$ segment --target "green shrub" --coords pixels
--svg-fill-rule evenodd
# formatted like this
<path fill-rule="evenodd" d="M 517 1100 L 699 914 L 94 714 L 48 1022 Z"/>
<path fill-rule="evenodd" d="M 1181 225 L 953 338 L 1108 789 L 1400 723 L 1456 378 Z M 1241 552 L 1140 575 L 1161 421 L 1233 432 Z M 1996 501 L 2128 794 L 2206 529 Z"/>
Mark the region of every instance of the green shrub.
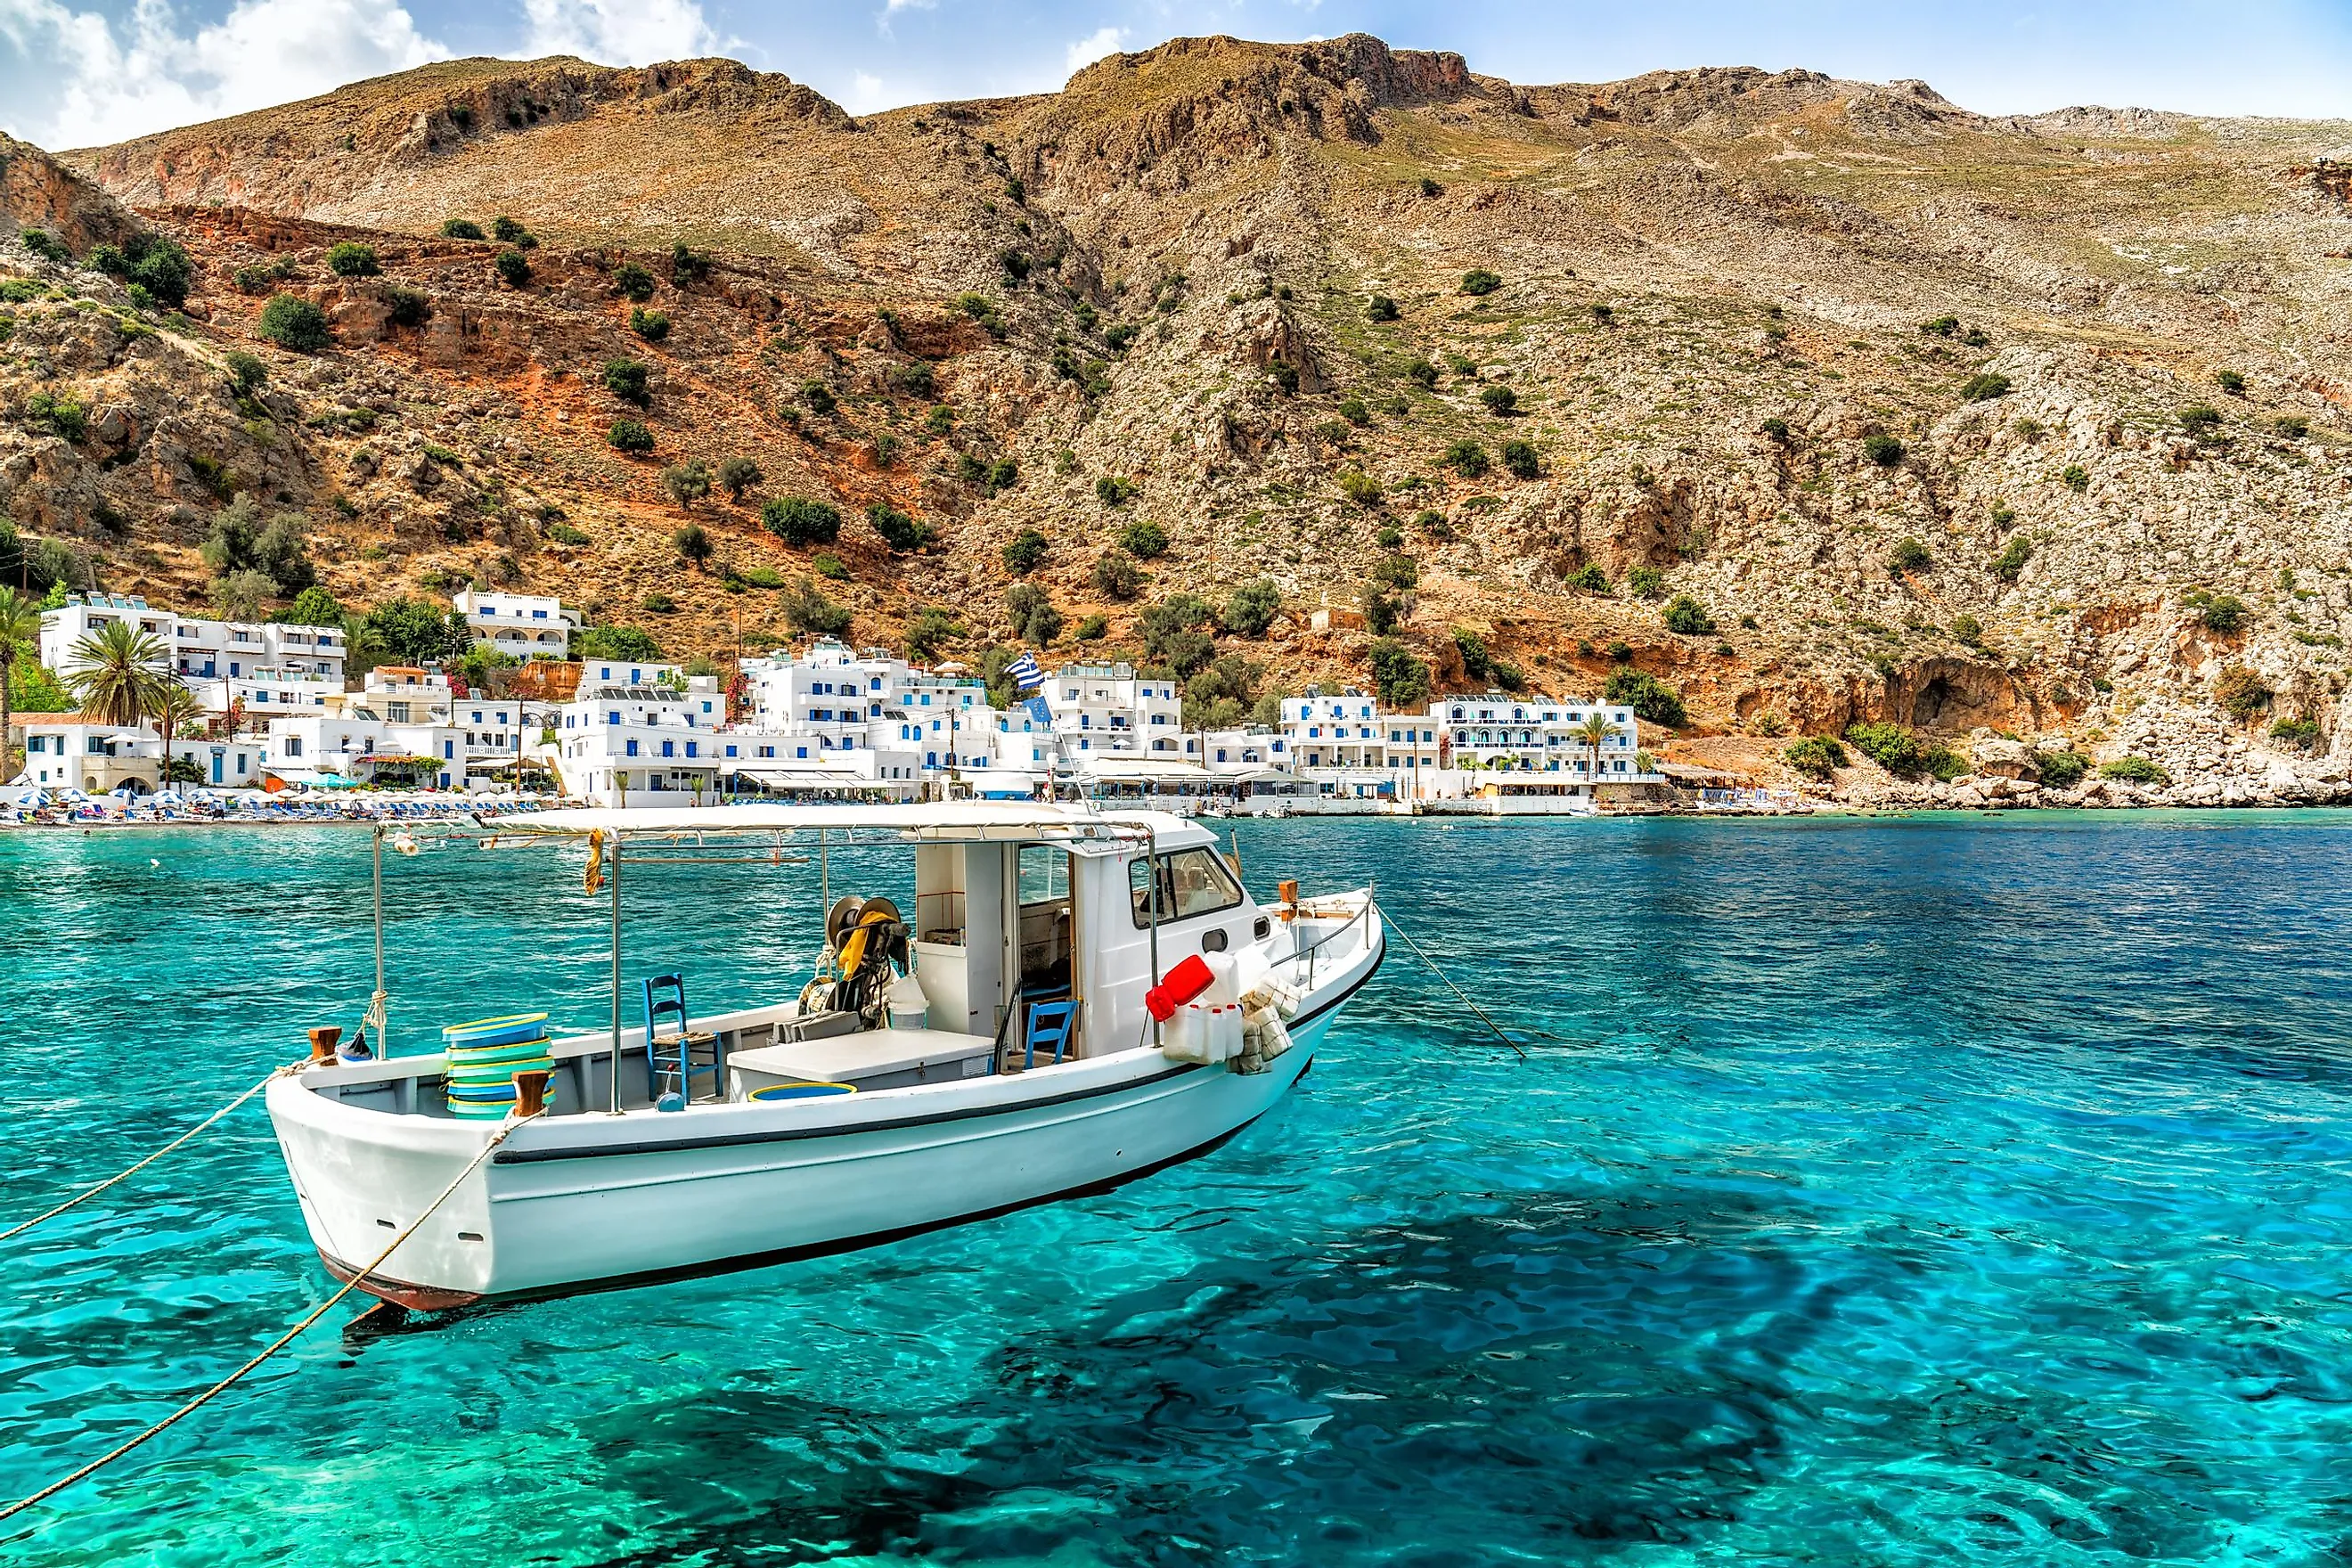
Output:
<path fill-rule="evenodd" d="M 260 335 L 282 348 L 298 353 L 315 353 L 327 348 L 332 340 L 327 318 L 316 304 L 296 296 L 280 294 L 273 296 L 260 311 L 257 329 Z"/>
<path fill-rule="evenodd" d="M 1597 325 L 1604 327 L 1611 325 L 1613 321 L 1613 307 L 1604 303 L 1595 303 L 1591 308 L 1591 312 Z"/>
<path fill-rule="evenodd" d="M 472 241 L 483 241 L 487 237 L 479 225 L 470 219 L 460 217 L 454 217 L 445 220 L 440 231 L 444 237 Z"/>
<path fill-rule="evenodd" d="M 1106 506 L 1113 507 L 1120 506 L 1137 493 L 1138 488 L 1132 481 L 1115 476 L 1107 475 L 1097 478 L 1094 488 L 1097 500 Z"/>
<path fill-rule="evenodd" d="M 2235 595 L 2212 594 L 2200 588 L 2191 590 L 2183 595 L 2183 605 L 2198 613 L 2201 624 L 2208 629 L 2218 633 L 2230 634 L 2241 630 L 2250 614 L 2249 606 Z"/>
<path fill-rule="evenodd" d="M 432 315 L 430 297 L 420 291 L 397 286 L 385 289 L 383 295 L 389 323 L 394 326 L 407 329 L 420 328 Z"/>
<path fill-rule="evenodd" d="M 1369 509 L 1380 506 L 1383 494 L 1380 484 L 1358 468 L 1340 471 L 1337 479 L 1338 488 L 1345 498 L 1358 506 Z"/>
<path fill-rule="evenodd" d="M 2039 774 L 2039 782 L 2045 786 L 2056 789 L 2069 789 L 2078 784 L 2089 768 L 2088 759 L 2078 752 L 2070 750 L 2062 752 L 2039 753 L 2035 759 Z"/>
<path fill-rule="evenodd" d="M 1299 371 L 1282 358 L 1276 357 L 1268 362 L 1267 374 L 1286 395 L 1296 395 L 1300 382 Z"/>
<path fill-rule="evenodd" d="M 2243 395 L 2246 389 L 2246 380 L 2242 374 L 2233 369 L 2224 369 L 2217 372 L 2216 384 L 2227 395 L 2236 396 Z"/>
<path fill-rule="evenodd" d="M 919 360 L 893 367 L 889 378 L 896 390 L 908 396 L 926 399 L 933 395 L 936 383 L 934 367 L 928 362 Z"/>
<path fill-rule="evenodd" d="M 1370 421 L 1370 410 L 1361 398 L 1352 396 L 1342 400 L 1338 405 L 1337 410 L 1342 419 L 1351 425 L 1360 427 L 1368 426 Z"/>
<path fill-rule="evenodd" d="M 1360 590 L 1360 605 L 1368 628 L 1376 636 L 1384 637 L 1396 630 L 1406 617 L 1406 609 L 1401 598 L 1391 590 L 1376 583 L 1369 583 Z"/>
<path fill-rule="evenodd" d="M 1663 622 L 1668 631 L 1682 635 L 1703 635 L 1716 630 L 1716 624 L 1703 605 L 1688 595 L 1679 595 L 1667 603 L 1663 611 Z"/>
<path fill-rule="evenodd" d="M 1409 590 L 1418 586 L 1418 563 L 1411 555 L 1401 552 L 1391 552 L 1375 563 L 1370 574 L 1371 580 L 1400 590 Z"/>
<path fill-rule="evenodd" d="M 1654 567 L 1645 565 L 1631 568 L 1626 576 L 1627 589 L 1637 597 L 1647 600 L 1654 600 L 1664 596 L 1665 590 L 1665 580 L 1664 573 Z"/>
<path fill-rule="evenodd" d="M 1648 673 L 1629 668 L 1620 668 L 1611 673 L 1603 689 L 1608 704 L 1631 708 L 1641 721 L 1679 729 L 1689 722 L 1685 708 L 1675 689 Z"/>
<path fill-rule="evenodd" d="M 228 374 L 230 385 L 236 395 L 242 398 L 250 398 L 268 381 L 268 366 L 258 357 L 241 350 L 231 350 L 224 355 L 224 366 Z"/>
<path fill-rule="evenodd" d="M 673 466 L 664 470 L 662 479 L 664 489 L 679 506 L 686 507 L 708 496 L 711 488 L 711 479 L 707 466 L 698 457 Z"/>
<path fill-rule="evenodd" d="M 1436 366 L 1425 358 L 1415 358 L 1407 364 L 1404 374 L 1411 379 L 1427 388 L 1434 385 L 1438 374 Z"/>
<path fill-rule="evenodd" d="M 654 436 L 645 425 L 638 421 L 624 419 L 614 422 L 608 430 L 607 440 L 613 447 L 624 453 L 634 454 L 652 451 L 656 444 Z"/>
<path fill-rule="evenodd" d="M 328 268 L 338 276 L 348 278 L 373 277 L 382 274 L 378 256 L 372 247 L 359 242 L 341 242 L 329 247 L 326 258 Z"/>
<path fill-rule="evenodd" d="M 1964 612 L 1954 617 L 1949 629 L 1954 638 L 1965 646 L 1974 647 L 1982 646 L 1983 626 L 1977 617 Z"/>
<path fill-rule="evenodd" d="M 648 613 L 660 614 L 673 613 L 677 608 L 677 602 L 668 593 L 659 590 L 646 592 L 641 601 L 641 607 Z"/>
<path fill-rule="evenodd" d="M 887 503 L 877 501 L 867 508 L 866 516 L 869 524 L 893 552 L 905 553 L 921 549 L 931 541 L 931 530 L 908 513 Z"/>
<path fill-rule="evenodd" d="M 1959 329 L 1959 321 L 1956 316 L 1945 315 L 1929 321 L 1922 324 L 1921 331 L 1926 333 L 1949 338 L 1957 334 Z"/>
<path fill-rule="evenodd" d="M 590 626 L 582 633 L 574 645 L 583 658 L 605 658 L 638 662 L 660 660 L 662 654 L 659 645 L 652 636 L 639 628 L 616 626 Z"/>
<path fill-rule="evenodd" d="M 28 422 L 47 426 L 53 434 L 70 443 L 79 443 L 86 437 L 88 417 L 86 406 L 77 400 L 45 391 L 36 391 L 27 397 L 24 414 Z"/>
<path fill-rule="evenodd" d="M 946 610 L 938 606 L 922 606 L 916 611 L 906 630 L 904 643 L 907 657 L 912 661 L 928 664 L 937 658 L 944 644 L 963 638 L 966 629 Z"/>
<path fill-rule="evenodd" d="M 1906 455 L 1906 449 L 1903 442 L 1891 435 L 1879 433 L 1867 437 L 1864 443 L 1864 453 L 1874 464 L 1890 468 L 1901 463 Z"/>
<path fill-rule="evenodd" d="M 2322 737 L 2320 726 L 2311 719 L 2280 719 L 2272 725 L 2269 731 L 2270 737 L 2305 751 L 2315 750 Z"/>
<path fill-rule="evenodd" d="M 1496 291 L 1502 285 L 1502 279 L 1492 271 L 1481 268 L 1472 270 L 1465 275 L 1459 291 L 1473 296 L 1485 296 Z"/>
<path fill-rule="evenodd" d="M 567 546 L 582 546 L 591 542 L 591 537 L 583 531 L 567 523 L 559 521 L 549 524 L 546 531 L 549 538 L 556 543 Z"/>
<path fill-rule="evenodd" d="M 2217 409 L 2206 405 L 2192 405 L 2179 410 L 2177 415 L 2178 421 L 2183 429 L 2196 438 L 2202 440 L 2210 438 L 2217 433 L 2222 422 L 2222 416 Z"/>
<path fill-rule="evenodd" d="M 1444 188 L 1440 183 L 1429 176 L 1423 176 L 1419 179 L 1418 187 L 1421 195 L 1425 198 L 1434 198 L 1442 195 Z"/>
<path fill-rule="evenodd" d="M 1452 524 L 1442 512 L 1433 510 L 1424 510 L 1416 514 L 1413 520 L 1414 526 L 1433 540 L 1444 541 L 1453 539 L 1454 531 Z"/>
<path fill-rule="evenodd" d="M 2011 384 L 2007 376 L 1995 373 L 1985 372 L 1974 374 L 1962 384 L 1958 393 L 1965 401 L 1973 402 L 1990 401 L 2005 395 L 2011 390 Z"/>
<path fill-rule="evenodd" d="M 1508 417 L 1516 411 L 1517 401 L 1516 392 L 1507 385 L 1492 384 L 1483 388 L 1479 395 L 1480 400 L 1495 417 Z"/>
<path fill-rule="evenodd" d="M 826 597 L 809 578 L 803 578 L 779 598 L 788 623 L 803 635 L 838 637 L 848 633 L 854 621 L 851 611 Z"/>
<path fill-rule="evenodd" d="M 824 382 L 815 377 L 804 381 L 800 389 L 800 397 L 814 413 L 821 416 L 832 414 L 837 406 L 837 399 Z"/>
<path fill-rule="evenodd" d="M 816 575 L 834 581 L 852 581 L 852 574 L 836 554 L 820 551 L 811 558 L 811 565 Z"/>
<path fill-rule="evenodd" d="M 1027 575 L 1043 564 L 1050 551 L 1049 542 L 1042 532 L 1033 528 L 1023 531 L 1003 548 L 1002 556 L 1005 567 L 1018 575 Z"/>
<path fill-rule="evenodd" d="M 2225 667 L 2216 680 L 2214 690 L 2216 701 L 2232 716 L 2242 721 L 2250 718 L 2268 706 L 2273 695 L 2252 670 L 2240 666 Z"/>
<path fill-rule="evenodd" d="M 1999 556 L 1995 558 L 1990 569 L 1994 575 L 2005 583 L 2014 583 L 2032 556 L 2033 548 L 2030 540 L 2022 533 L 2012 535 Z"/>
<path fill-rule="evenodd" d="M 624 262 L 614 271 L 613 279 L 616 291 L 627 300 L 639 303 L 649 300 L 656 291 L 656 279 L 649 270 L 633 262 Z"/>
<path fill-rule="evenodd" d="M 1920 772 L 1924 762 L 1924 752 L 1915 734 L 1908 729 L 1887 721 L 1853 722 L 1845 730 L 1843 738 L 1892 773 L 1909 774 Z"/>
<path fill-rule="evenodd" d="M 828 504 L 797 495 L 771 499 L 761 509 L 761 523 L 770 532 L 788 545 L 796 548 L 835 543 L 840 533 L 841 521 L 838 510 Z"/>
<path fill-rule="evenodd" d="M 1834 770 L 1848 765 L 1848 760 L 1843 748 L 1835 739 L 1824 736 L 1815 736 L 1798 741 L 1784 750 L 1783 756 L 1790 765 L 1800 773 L 1820 780 L 1829 780 Z"/>
<path fill-rule="evenodd" d="M 2278 436 L 2290 439 L 2303 439 L 2308 436 L 2310 427 L 2308 420 L 2301 416 L 2288 415 L 2276 417 L 2273 422 L 2273 428 Z"/>
<path fill-rule="evenodd" d="M 2061 482 L 2071 490 L 2078 494 L 2086 492 L 2091 479 L 2085 469 L 2078 465 L 2069 465 L 2061 474 Z"/>
<path fill-rule="evenodd" d="M 1119 531 L 1118 540 L 1119 546 L 1140 560 L 1152 560 L 1166 552 L 1171 543 L 1167 531 L 1154 521 L 1139 519 L 1129 523 Z"/>
<path fill-rule="evenodd" d="M 493 218 L 491 227 L 492 237 L 501 243 L 515 244 L 528 237 L 528 231 L 523 224 L 510 216 L 501 215 Z"/>
<path fill-rule="evenodd" d="M 602 371 L 602 384 L 611 395 L 622 400 L 644 406 L 649 402 L 649 367 L 643 363 L 629 359 L 614 359 L 605 363 Z"/>
<path fill-rule="evenodd" d="M 1501 449 L 1502 464 L 1513 476 L 1523 480 L 1538 479 L 1540 474 L 1540 462 L 1535 447 L 1526 440 L 1513 439 L 1505 443 Z"/>
<path fill-rule="evenodd" d="M 1260 578 L 1235 589 L 1218 616 L 1220 625 L 1227 633 L 1253 639 L 1263 638 L 1271 628 L 1283 602 L 1278 588 L 1270 578 Z"/>
<path fill-rule="evenodd" d="M 1926 747 L 1919 761 L 1922 771 L 1940 782 L 1948 783 L 1972 771 L 1969 760 L 1940 742 Z"/>
<path fill-rule="evenodd" d="M 2101 765 L 2098 771 L 2102 777 L 2135 784 L 2156 785 L 2169 784 L 2169 775 L 2165 770 L 2151 761 L 2137 756 L 2128 755 Z"/>
<path fill-rule="evenodd" d="M 1454 442 L 1446 448 L 1440 459 L 1442 464 L 1451 467 L 1463 478 L 1472 479 L 1483 477 L 1490 470 L 1491 463 L 1486 448 L 1475 440 L 1465 439 Z"/>
<path fill-rule="evenodd" d="M 519 249 L 508 249 L 499 253 L 493 263 L 500 278 L 509 287 L 520 289 L 527 284 L 531 276 L 531 269 L 526 258 Z"/>
<path fill-rule="evenodd" d="M 677 529 L 672 535 L 673 543 L 680 557 L 698 570 L 707 563 L 713 553 L 713 545 L 709 532 L 698 523 L 689 522 Z"/>
<path fill-rule="evenodd" d="M 1369 650 L 1370 671 L 1375 694 L 1381 706 L 1391 710 L 1410 710 L 1427 702 L 1431 691 L 1430 668 L 1401 642 L 1384 637 L 1375 642 Z"/>
<path fill-rule="evenodd" d="M 1887 568 L 1891 574 L 1898 577 L 1927 571 L 1932 564 L 1932 555 L 1916 538 L 1907 537 L 1899 540 L 1890 551 L 1887 560 Z"/>
<path fill-rule="evenodd" d="M 1567 577 L 1565 585 L 1580 591 L 1604 595 L 1610 594 L 1610 584 L 1604 573 L 1596 563 L 1588 563 Z"/>
<path fill-rule="evenodd" d="M 692 250 L 683 240 L 674 241 L 670 256 L 673 286 L 681 287 L 705 279 L 710 271 L 711 263 L 708 254 Z"/>
<path fill-rule="evenodd" d="M 1065 620 L 1045 591 L 1034 584 L 1024 582 L 1011 584 L 1005 592 L 1004 601 L 1015 638 L 1027 643 L 1047 644 L 1059 635 Z"/>
<path fill-rule="evenodd" d="M 747 457 L 735 457 L 722 462 L 718 471 L 718 481 L 732 500 L 740 504 L 745 493 L 762 483 L 765 476 L 756 461 Z"/>
<path fill-rule="evenodd" d="M 1395 300 L 1388 296 L 1376 294 L 1369 300 L 1366 309 L 1367 320 L 1375 322 L 1389 322 L 1399 320 L 1400 312 Z"/>
<path fill-rule="evenodd" d="M 1787 445 L 1790 438 L 1790 428 L 1785 420 L 1776 416 L 1765 418 L 1760 426 L 1761 432 L 1777 443 Z"/>
<path fill-rule="evenodd" d="M 1108 623 L 1106 617 L 1100 615 L 1089 615 L 1081 620 L 1075 632 L 1076 638 L 1080 642 L 1099 641 L 1108 637 Z"/>
<path fill-rule="evenodd" d="M 20 229 L 19 239 L 25 249 L 40 258 L 61 265 L 71 263 L 71 251 L 63 241 L 41 228 L 27 226 Z"/>
<path fill-rule="evenodd" d="M 1136 325 L 1129 323 L 1116 323 L 1104 331 L 1104 341 L 1108 348 L 1116 355 L 1123 354 L 1139 335 L 1139 330 Z"/>
<path fill-rule="evenodd" d="M 1105 551 L 1097 560 L 1090 574 L 1093 585 L 1107 596 L 1122 601 L 1134 599 L 1141 593 L 1145 583 L 1144 575 L 1135 557 L 1125 550 L 1115 548 Z"/>
<path fill-rule="evenodd" d="M 632 308 L 629 319 L 629 326 L 639 337 L 649 342 L 658 342 L 667 338 L 672 323 L 665 312 L 648 311 L 641 308 Z"/>

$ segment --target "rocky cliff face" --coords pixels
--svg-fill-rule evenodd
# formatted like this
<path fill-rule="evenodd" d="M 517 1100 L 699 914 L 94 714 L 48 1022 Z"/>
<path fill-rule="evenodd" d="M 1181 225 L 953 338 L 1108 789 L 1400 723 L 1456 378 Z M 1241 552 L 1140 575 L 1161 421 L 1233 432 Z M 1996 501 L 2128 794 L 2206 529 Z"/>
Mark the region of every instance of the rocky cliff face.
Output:
<path fill-rule="evenodd" d="M 1538 686 L 1590 689 L 1626 664 L 1677 688 L 1704 739 L 1759 777 L 1784 778 L 1786 738 L 1885 719 L 1952 740 L 2062 737 L 2094 755 L 2158 759 L 2179 788 L 2343 777 L 2352 574 L 2352 224 L 2336 181 L 2352 128 L 2081 109 L 2025 120 L 1976 116 L 1926 88 L 1741 69 L 1660 72 L 1622 83 L 1522 87 L 1361 37 L 1301 47 L 1193 38 L 1089 66 L 1059 94 L 850 117 L 801 86 L 722 60 L 617 71 L 573 61 L 459 61 L 68 160 L 190 247 L 202 274 L 185 317 L 139 317 L 93 275 L 10 254 L 5 266 L 61 296 L 18 302 L 0 379 L 0 493 L 24 525 L 77 542 L 113 584 L 200 592 L 190 547 L 226 492 L 304 510 L 335 586 L 356 598 L 477 576 L 560 592 L 688 651 L 779 641 L 809 601 L 755 584 L 805 575 L 879 641 L 926 605 L 949 610 L 971 647 L 1010 639 L 1002 547 L 1031 528 L 1049 542 L 1036 576 L 1072 628 L 1100 616 L 1103 648 L 1136 647 L 1138 612 L 1159 597 L 1271 578 L 1292 612 L 1265 640 L 1225 639 L 1279 682 L 1365 678 L 1370 632 L 1309 629 L 1314 608 L 1355 609 L 1375 576 L 1402 589 L 1399 638 L 1444 679 L 1466 680 L 1457 628 Z M 766 476 L 745 498 L 692 503 L 720 552 L 703 574 L 677 563 L 666 466 L 741 456 Z M 278 290 L 315 300 L 335 322 L 335 346 L 310 356 L 256 345 L 257 311 Z M 833 547 L 791 549 L 757 526 L 758 503 L 789 494 L 830 501 L 851 520 Z M 519 288 L 496 272 L 497 246 L 438 238 L 444 219 L 507 215 L 539 238 Z M 120 411 L 115 442 L 67 438 L 20 411 L 44 387 Z M 1137 597 L 1099 558 L 1137 519 L 1171 537 Z M 226 394 L 216 365 L 231 346 L 263 353 L 273 375 L 255 407 Z M 883 503 L 932 529 L 929 548 L 895 554 L 859 515 Z M 604 390 L 603 364 L 627 356 L 651 368 L 643 408 Z M 373 244 L 383 276 L 340 279 L 324 263 L 339 239 Z M 653 454 L 625 458 L 604 438 L 622 416 L 649 427 Z M 657 342 L 631 328 L 633 310 L 667 318 Z"/>

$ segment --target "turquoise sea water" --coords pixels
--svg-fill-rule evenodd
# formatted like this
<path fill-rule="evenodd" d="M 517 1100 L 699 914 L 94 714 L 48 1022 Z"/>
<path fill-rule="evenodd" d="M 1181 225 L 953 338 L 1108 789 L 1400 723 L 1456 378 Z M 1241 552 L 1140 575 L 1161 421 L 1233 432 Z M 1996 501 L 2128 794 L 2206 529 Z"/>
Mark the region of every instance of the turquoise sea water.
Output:
<path fill-rule="evenodd" d="M 1496 1047 L 1400 946 L 1278 1111 L 1216 1155 L 1111 1194 L 819 1263 L 487 1312 L 423 1333 L 347 1340 L 341 1310 L 226 1397 L 59 1503 L 0 1526 L 0 1561 L 44 1563 L 2342 1563 L 2352 1557 L 2352 818 L 2273 814 L 1775 822 L 1267 823 L 1240 828 L 1252 884 L 1380 885 L 1388 906 L 1494 1013 L 1546 1035 L 1525 1062 Z M 128 1163 L 299 1050 L 301 1026 L 352 1018 L 368 990 L 365 837 L 331 828 L 0 838 L 0 1228 Z M 0 1499 L 13 1499 L 110 1447 L 236 1363 L 326 1295 L 258 1105 L 126 1186 L 0 1252 Z M 539 1005 L 583 1023 L 603 1016 L 604 932 L 572 857 L 438 849 L 390 865 L 394 993 L 412 1042 L 446 1021 Z M 629 869 L 635 955 L 685 966 L 697 1009 L 798 984 L 817 942 L 816 867 Z"/>

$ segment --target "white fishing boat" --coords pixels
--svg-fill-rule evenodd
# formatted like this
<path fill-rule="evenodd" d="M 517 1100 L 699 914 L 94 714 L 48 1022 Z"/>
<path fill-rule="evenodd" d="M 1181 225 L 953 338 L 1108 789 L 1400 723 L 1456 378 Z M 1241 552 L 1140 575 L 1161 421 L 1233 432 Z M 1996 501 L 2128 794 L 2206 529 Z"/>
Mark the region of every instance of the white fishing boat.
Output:
<path fill-rule="evenodd" d="M 1115 1185 L 1210 1152 L 1267 1111 L 1305 1072 L 1332 1019 L 1382 961 L 1384 927 L 1369 889 L 1262 906 L 1248 894 L 1209 829 L 1159 813 L 1102 814 L 1076 805 L 966 803 L 939 805 L 749 806 L 679 810 L 557 811 L 485 823 L 495 843 L 586 845 L 591 885 L 609 885 L 614 943 L 611 1018 L 600 1030 L 541 1038 L 536 1014 L 456 1027 L 448 1051 L 320 1063 L 272 1082 L 266 1100 L 311 1237 L 329 1270 L 378 1296 L 422 1310 L 649 1282 L 849 1250 Z M 772 967 L 758 949 L 624 959 L 622 885 L 628 864 L 653 860 L 767 863 L 806 855 L 824 863 L 845 846 L 909 850 L 897 881 L 827 900 L 825 960 L 814 977 L 780 977 L 774 1002 L 720 1013 L 688 1014 L 685 989 L 698 976 Z"/>

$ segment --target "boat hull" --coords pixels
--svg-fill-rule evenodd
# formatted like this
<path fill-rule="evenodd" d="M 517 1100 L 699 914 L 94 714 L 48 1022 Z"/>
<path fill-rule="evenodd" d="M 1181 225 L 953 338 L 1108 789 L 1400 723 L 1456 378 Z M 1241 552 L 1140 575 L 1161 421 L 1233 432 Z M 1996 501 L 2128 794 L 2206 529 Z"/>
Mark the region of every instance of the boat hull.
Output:
<path fill-rule="evenodd" d="M 330 1271 L 382 1298 L 421 1310 L 614 1288 L 847 1251 L 1118 1185 L 1212 1151 L 1272 1108 L 1305 1071 L 1337 1011 L 1378 964 L 1378 952 L 1291 1026 L 1295 1046 L 1259 1074 L 1171 1061 L 1142 1049 L 1041 1071 L 858 1098 L 864 1121 L 844 1121 L 822 1101 L 699 1108 L 688 1112 L 572 1116 L 518 1126 L 390 1256 L 378 1257 L 480 1152 L 494 1128 L 421 1116 L 394 1117 L 341 1107 L 286 1079 L 269 1091 L 272 1115 L 314 1244 Z"/>

